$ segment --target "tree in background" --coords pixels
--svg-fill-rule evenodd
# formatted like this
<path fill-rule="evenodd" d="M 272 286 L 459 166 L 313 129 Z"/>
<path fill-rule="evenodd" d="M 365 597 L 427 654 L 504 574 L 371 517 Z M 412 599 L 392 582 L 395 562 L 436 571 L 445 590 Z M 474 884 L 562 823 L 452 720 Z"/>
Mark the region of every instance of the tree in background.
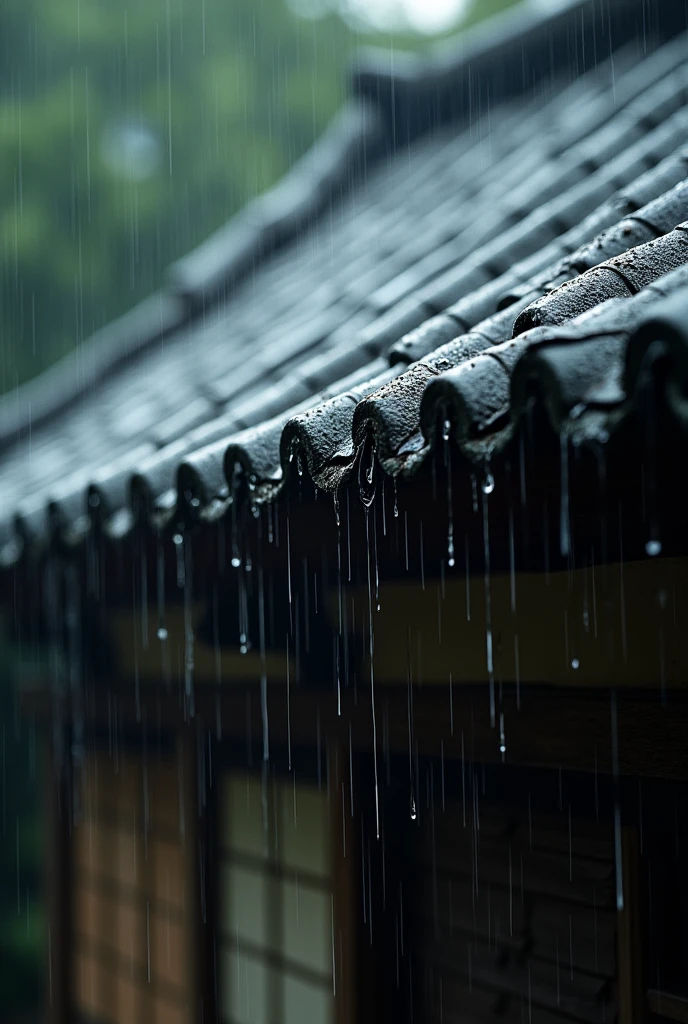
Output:
<path fill-rule="evenodd" d="M 358 31 L 340 16 L 346 0 L 254 0 L 2 0 L 0 16 L 0 392 L 30 378 L 159 285 L 167 264 L 192 248 L 247 201 L 273 183 L 316 138 L 341 103 L 349 55 L 360 43 L 417 47 L 418 36 Z M 474 0 L 465 17 L 468 22 L 510 4 L 514 0 Z M 298 17 L 298 8 L 320 17 Z"/>

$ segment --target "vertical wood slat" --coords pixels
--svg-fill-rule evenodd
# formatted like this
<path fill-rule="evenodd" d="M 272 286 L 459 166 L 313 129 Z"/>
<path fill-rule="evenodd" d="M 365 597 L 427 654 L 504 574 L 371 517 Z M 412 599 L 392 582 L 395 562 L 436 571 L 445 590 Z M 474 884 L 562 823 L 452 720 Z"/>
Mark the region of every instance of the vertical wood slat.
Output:
<path fill-rule="evenodd" d="M 187 980 L 189 996 L 184 1020 L 189 1024 L 211 1018 L 205 1016 L 206 987 L 203 976 L 205 958 L 201 958 L 201 951 L 204 947 L 204 932 L 202 914 L 201 859 L 198 788 L 199 784 L 198 740 L 193 726 L 189 725 L 181 731 L 178 742 L 178 754 L 180 770 L 180 812 L 183 818 L 180 823 L 184 885 L 187 895 L 185 902 L 185 947 L 188 976 Z"/>
<path fill-rule="evenodd" d="M 56 753 L 52 734 L 48 732 L 44 743 L 45 751 L 44 765 L 45 785 L 47 840 L 45 844 L 45 861 L 46 897 L 48 916 L 47 964 L 48 971 L 47 1016 L 50 1024 L 67 1024 L 70 1019 L 71 981 L 70 944 L 70 893 L 68 789 L 64 778 L 57 774 L 55 764 Z"/>
<path fill-rule="evenodd" d="M 640 922 L 639 836 L 636 827 L 624 826 L 621 831 L 622 870 L 623 882 L 623 909 L 618 912 L 618 1024 L 643 1024 L 645 1018 L 644 991 L 642 975 L 642 954 Z"/>
<path fill-rule="evenodd" d="M 358 863 L 355 854 L 358 849 L 354 831 L 354 822 L 347 810 L 350 800 L 346 749 L 341 742 L 328 747 L 328 758 L 331 818 L 330 824 L 331 842 L 331 864 L 333 895 L 333 924 L 335 999 L 335 1024 L 356 1024 L 357 1017 L 356 1006 L 357 1000 L 355 963 L 354 892 L 354 865 Z"/>

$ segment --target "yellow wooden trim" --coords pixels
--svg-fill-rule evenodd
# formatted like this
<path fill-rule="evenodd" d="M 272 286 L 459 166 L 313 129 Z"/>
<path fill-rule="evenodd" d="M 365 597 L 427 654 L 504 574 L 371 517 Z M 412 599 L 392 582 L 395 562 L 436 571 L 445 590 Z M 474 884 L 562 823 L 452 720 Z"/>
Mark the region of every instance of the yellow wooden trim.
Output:
<path fill-rule="evenodd" d="M 166 609 L 165 620 L 166 636 L 161 640 L 156 633 L 157 609 L 149 607 L 147 637 L 143 635 L 141 610 L 117 609 L 108 613 L 108 631 L 116 656 L 117 673 L 120 678 L 137 677 L 142 681 L 172 681 L 176 684 L 185 680 L 187 648 L 184 608 L 173 606 Z M 220 647 L 216 649 L 198 637 L 198 625 L 206 612 L 201 602 L 193 604 L 189 617 L 193 634 L 193 682 L 202 684 L 259 681 L 263 670 L 261 655 L 256 646 L 243 653 L 237 648 Z M 265 658 L 265 670 L 268 682 L 278 682 L 286 679 L 287 663 L 286 653 L 267 651 Z M 291 679 L 295 678 L 293 660 L 290 664 Z"/>
<path fill-rule="evenodd" d="M 495 574 L 489 581 L 494 681 L 590 687 L 626 686 L 649 687 L 684 687 L 688 678 L 688 558 L 666 558 L 554 573 L 518 573 L 513 581 L 516 603 L 513 611 L 511 574 Z M 380 585 L 379 610 L 373 609 L 375 681 L 381 683 L 406 685 L 409 677 L 417 684 L 478 683 L 488 682 L 486 587 L 483 576 L 469 577 L 468 598 L 465 577 L 448 575 L 444 585 L 437 580 L 401 582 Z M 357 589 L 346 596 L 356 601 L 356 608 L 367 608 L 368 591 Z M 329 612 L 334 622 L 336 614 L 335 600 L 330 601 Z"/>

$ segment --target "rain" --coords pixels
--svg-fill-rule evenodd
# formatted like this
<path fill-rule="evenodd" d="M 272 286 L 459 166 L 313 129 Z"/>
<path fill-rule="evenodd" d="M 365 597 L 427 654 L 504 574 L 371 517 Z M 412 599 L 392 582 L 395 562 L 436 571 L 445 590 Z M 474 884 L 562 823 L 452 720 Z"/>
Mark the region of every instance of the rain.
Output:
<path fill-rule="evenodd" d="M 645 0 L 156 0 L 145 4 L 5 0 L 0 15 L 0 1015 L 9 1024 L 196 1024 L 638 1024 L 688 1020 L 688 633 L 685 460 L 688 431 L 688 17 L 683 4 Z"/>

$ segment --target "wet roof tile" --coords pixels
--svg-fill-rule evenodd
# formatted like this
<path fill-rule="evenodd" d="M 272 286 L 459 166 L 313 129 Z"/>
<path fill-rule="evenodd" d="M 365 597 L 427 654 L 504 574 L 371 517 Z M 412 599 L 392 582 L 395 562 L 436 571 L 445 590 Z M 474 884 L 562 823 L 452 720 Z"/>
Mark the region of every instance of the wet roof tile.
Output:
<path fill-rule="evenodd" d="M 90 517 L 121 534 L 122 512 L 163 510 L 163 519 L 231 499 L 237 469 L 251 479 L 255 501 L 271 497 L 295 463 L 325 489 L 336 489 L 350 474 L 364 445 L 389 473 L 411 472 L 446 427 L 471 459 L 495 453 L 535 392 L 560 430 L 576 409 L 576 429 L 585 429 L 584 409 L 625 409 L 647 367 L 649 340 L 659 338 L 677 371 L 672 403 L 684 415 L 688 371 L 684 345 L 688 202 L 688 72 L 685 65 L 686 23 L 675 4 L 657 10 L 650 39 L 644 29 L 642 0 L 610 0 L 604 13 L 582 0 L 563 0 L 550 14 L 527 2 L 492 29 L 491 43 L 479 30 L 458 54 L 403 60 L 393 73 L 363 60 L 352 79 L 351 98 L 322 140 L 280 184 L 169 271 L 167 287 L 37 381 L 0 401 L 0 472 L 4 483 L 0 533 L 14 553 L 28 536 L 78 535 Z M 599 64 L 592 46 L 603 37 L 608 56 Z"/>

